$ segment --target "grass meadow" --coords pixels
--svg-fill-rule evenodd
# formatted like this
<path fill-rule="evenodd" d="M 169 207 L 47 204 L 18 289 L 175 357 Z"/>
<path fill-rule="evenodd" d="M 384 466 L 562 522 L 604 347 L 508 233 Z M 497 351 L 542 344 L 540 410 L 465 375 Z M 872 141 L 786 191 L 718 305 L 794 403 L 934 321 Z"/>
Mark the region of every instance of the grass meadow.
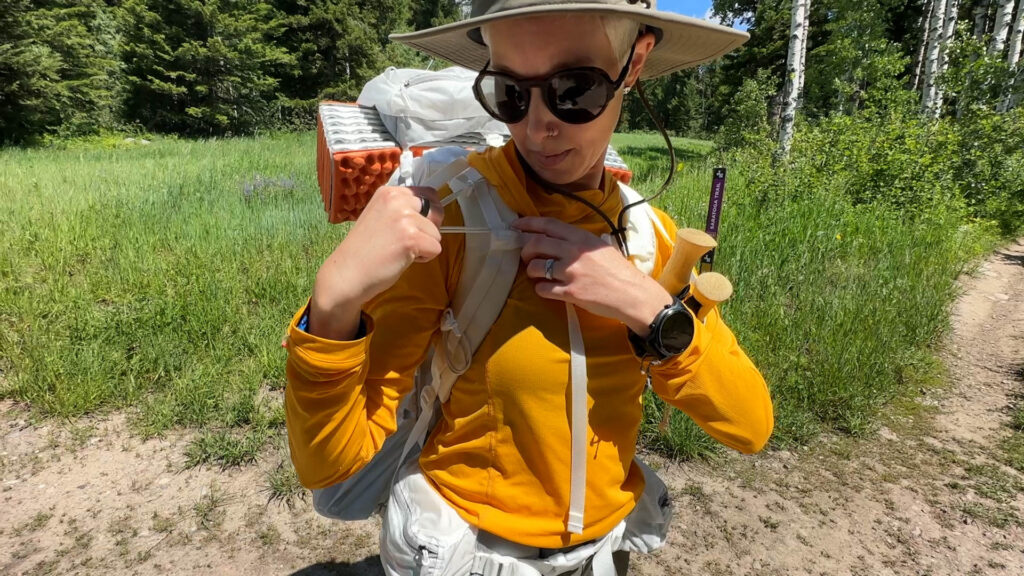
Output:
<path fill-rule="evenodd" d="M 284 352 L 279 346 L 287 321 L 306 298 L 319 264 L 344 236 L 347 226 L 328 225 L 316 186 L 313 133 L 211 141 L 157 140 L 147 145 L 112 140 L 45 149 L 0 151 L 0 235 L 0 396 L 28 403 L 40 417 L 74 418 L 89 413 L 126 409 L 139 433 L 151 436 L 179 426 L 200 431 L 187 454 L 191 463 L 239 464 L 255 459 L 264 445 L 283 431 Z M 935 352 L 946 332 L 957 275 L 995 240 L 984 229 L 937 217 L 913 218 L 873 205 L 854 206 L 837 194 L 801 193 L 789 198 L 759 194 L 764 171 L 705 142 L 676 138 L 678 172 L 670 190 L 657 202 L 683 225 L 703 228 L 713 166 L 725 165 L 729 171 L 715 270 L 731 278 L 736 292 L 722 313 L 768 381 L 776 403 L 775 447 L 804 443 L 824 432 L 860 433 L 872 429 L 883 409 L 943 380 Z M 635 172 L 634 187 L 647 195 L 657 189 L 670 167 L 660 136 L 618 134 L 613 142 Z M 668 435 L 656 432 L 662 404 L 652 397 L 643 439 L 646 446 L 679 457 L 707 456 L 717 448 L 685 417 L 676 413 Z"/>

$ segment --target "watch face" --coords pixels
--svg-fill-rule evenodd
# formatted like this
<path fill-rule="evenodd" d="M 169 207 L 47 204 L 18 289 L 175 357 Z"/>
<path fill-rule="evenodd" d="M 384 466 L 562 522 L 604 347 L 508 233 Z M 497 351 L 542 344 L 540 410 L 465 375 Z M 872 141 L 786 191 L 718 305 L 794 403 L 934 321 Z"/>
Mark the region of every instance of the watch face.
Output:
<path fill-rule="evenodd" d="M 662 349 L 669 355 L 675 355 L 684 351 L 689 345 L 692 340 L 694 332 L 693 318 L 688 311 L 681 309 L 665 318 L 661 326 L 660 335 L 660 344 Z"/>

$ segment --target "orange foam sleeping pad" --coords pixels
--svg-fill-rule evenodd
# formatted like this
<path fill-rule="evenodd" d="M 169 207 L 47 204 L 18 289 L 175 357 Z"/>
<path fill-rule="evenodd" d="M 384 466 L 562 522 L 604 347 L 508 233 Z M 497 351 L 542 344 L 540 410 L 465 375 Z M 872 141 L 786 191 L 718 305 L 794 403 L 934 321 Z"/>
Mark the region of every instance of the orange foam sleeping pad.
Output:
<path fill-rule="evenodd" d="M 322 121 L 318 117 L 317 152 L 317 174 L 325 210 L 331 223 L 339 223 L 356 220 L 374 192 L 380 187 L 386 184 L 399 165 L 401 149 L 397 147 L 331 152 L 326 142 Z M 627 185 L 633 177 L 631 171 L 618 168 L 609 168 L 610 174 Z M 422 155 L 430 147 L 410 147 L 415 157 Z"/>

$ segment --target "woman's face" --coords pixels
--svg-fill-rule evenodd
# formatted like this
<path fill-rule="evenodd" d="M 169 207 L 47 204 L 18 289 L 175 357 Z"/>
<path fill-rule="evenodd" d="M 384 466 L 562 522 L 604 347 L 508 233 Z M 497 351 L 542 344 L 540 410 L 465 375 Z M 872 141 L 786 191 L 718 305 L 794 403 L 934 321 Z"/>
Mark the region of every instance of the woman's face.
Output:
<path fill-rule="evenodd" d="M 582 16 L 541 16 L 500 21 L 487 25 L 486 38 L 490 49 L 491 69 L 522 78 L 542 78 L 560 70 L 584 66 L 595 66 L 604 70 L 612 80 L 618 77 L 623 64 L 615 53 L 598 16 Z M 620 115 L 623 93 L 621 87 L 599 117 L 587 124 L 571 124 L 563 122 L 552 115 L 543 100 L 539 88 L 532 89 L 528 114 L 522 121 L 508 126 L 517 148 L 538 176 L 550 183 L 574 190 L 597 188 L 601 181 L 606 150 Z M 623 86 L 631 86 L 635 83 L 647 54 L 653 46 L 653 36 L 647 34 L 637 44 L 630 71 Z"/>

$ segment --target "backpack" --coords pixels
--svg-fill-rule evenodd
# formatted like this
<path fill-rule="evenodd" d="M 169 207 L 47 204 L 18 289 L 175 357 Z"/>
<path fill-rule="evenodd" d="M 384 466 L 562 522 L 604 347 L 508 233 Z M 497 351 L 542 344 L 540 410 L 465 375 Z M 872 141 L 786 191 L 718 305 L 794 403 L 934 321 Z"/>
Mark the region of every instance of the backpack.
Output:
<path fill-rule="evenodd" d="M 389 68 L 366 83 L 355 102 L 360 106 L 374 109 L 389 134 L 393 136 L 399 147 L 405 151 L 413 147 L 434 147 L 440 143 L 451 144 L 459 143 L 499 145 L 510 136 L 507 126 L 488 115 L 475 99 L 471 88 L 478 73 L 458 66 L 435 71 Z"/>
<path fill-rule="evenodd" d="M 459 147 L 444 147 L 431 150 L 402 167 L 391 177 L 391 185 L 421 185 L 439 188 L 447 182 L 452 192 L 443 202 L 458 201 L 467 231 L 487 228 L 490 234 L 467 233 L 463 269 L 450 308 L 442 315 L 440 344 L 431 351 L 415 375 L 413 391 L 407 395 L 398 409 L 396 431 L 386 439 L 380 451 L 361 469 L 345 480 L 328 487 L 312 490 L 314 510 L 325 517 L 342 520 L 361 520 L 383 510 L 398 472 L 406 462 L 418 456 L 428 435 L 436 423 L 440 405 L 446 401 L 457 378 L 469 368 L 473 355 L 502 310 L 519 267 L 521 243 L 519 233 L 510 229 L 509 224 L 518 217 L 505 203 L 496 189 L 467 162 L 468 151 Z M 574 306 L 567 303 L 571 347 L 572 397 L 572 467 L 569 532 L 582 531 L 585 486 L 586 378 L 585 353 Z M 643 273 L 652 274 L 659 234 L 664 241 L 673 241 L 649 205 L 644 203 L 628 211 L 626 236 L 631 260 Z M 620 182 L 624 205 L 642 199 L 636 191 Z"/>

